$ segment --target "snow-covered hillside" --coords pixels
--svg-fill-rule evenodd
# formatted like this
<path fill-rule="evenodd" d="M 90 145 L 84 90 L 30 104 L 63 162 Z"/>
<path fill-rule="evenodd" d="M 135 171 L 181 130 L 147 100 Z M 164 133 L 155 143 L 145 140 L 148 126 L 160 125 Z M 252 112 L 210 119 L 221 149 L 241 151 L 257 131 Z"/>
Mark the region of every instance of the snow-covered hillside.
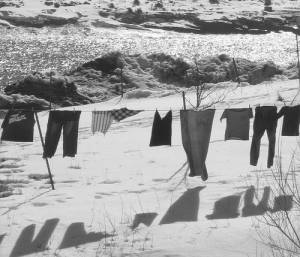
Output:
<path fill-rule="evenodd" d="M 176 173 L 187 160 L 181 142 L 179 111 L 182 107 L 182 99 L 180 94 L 165 94 L 161 96 L 154 95 L 147 98 L 113 99 L 108 102 L 76 107 L 82 111 L 80 121 L 78 155 L 74 159 L 62 157 L 62 140 L 54 157 L 49 160 L 55 183 L 55 190 L 52 191 L 48 180 L 45 161 L 41 158 L 42 150 L 36 126 L 34 143 L 23 143 L 1 142 L 0 165 L 0 180 L 13 188 L 13 195 L 0 199 L 0 256 L 58 256 L 69 257 L 108 256 L 179 257 L 188 256 L 215 257 L 268 256 L 270 249 L 262 243 L 257 234 L 257 230 L 264 230 L 264 225 L 257 226 L 256 216 L 243 217 L 242 210 L 246 203 L 245 192 L 255 189 L 260 199 L 272 171 L 266 168 L 268 143 L 266 135 L 263 137 L 258 167 L 249 166 L 249 154 L 251 141 L 224 141 L 226 121 L 220 122 L 221 110 L 228 107 L 245 107 L 257 105 L 283 105 L 278 100 L 278 91 L 283 98 L 291 100 L 297 91 L 298 80 L 235 88 L 235 85 L 220 87 L 217 94 L 226 94 L 225 101 L 215 106 L 217 110 L 214 120 L 208 156 L 206 163 L 209 177 L 205 183 L 198 177 L 184 179 L 185 168 Z M 107 134 L 92 134 L 90 130 L 92 110 L 106 110 L 125 106 L 131 109 L 147 110 L 119 123 L 114 123 Z M 171 109 L 173 113 L 172 135 L 172 147 L 149 147 L 153 117 L 156 109 L 161 110 L 161 116 Z M 284 169 L 286 168 L 299 138 L 293 137 L 278 137 L 281 131 L 281 119 L 277 129 L 277 146 L 281 145 Z M 43 134 L 45 134 L 48 116 L 47 112 L 39 113 Z M 195 92 L 189 92 L 186 96 L 195 103 Z M 276 195 L 271 194 L 269 203 L 272 208 Z M 252 137 L 252 124 L 250 134 Z"/>

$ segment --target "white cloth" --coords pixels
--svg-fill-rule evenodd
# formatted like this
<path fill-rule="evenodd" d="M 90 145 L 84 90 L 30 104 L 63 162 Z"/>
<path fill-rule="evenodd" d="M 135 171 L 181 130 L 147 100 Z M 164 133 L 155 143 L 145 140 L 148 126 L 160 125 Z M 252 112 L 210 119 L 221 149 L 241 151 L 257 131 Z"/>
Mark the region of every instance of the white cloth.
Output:
<path fill-rule="evenodd" d="M 92 114 L 92 122 L 91 129 L 93 134 L 96 132 L 100 131 L 101 132 L 104 134 L 106 133 L 111 125 L 113 120 L 113 116 L 112 116 L 110 111 L 93 111 Z"/>

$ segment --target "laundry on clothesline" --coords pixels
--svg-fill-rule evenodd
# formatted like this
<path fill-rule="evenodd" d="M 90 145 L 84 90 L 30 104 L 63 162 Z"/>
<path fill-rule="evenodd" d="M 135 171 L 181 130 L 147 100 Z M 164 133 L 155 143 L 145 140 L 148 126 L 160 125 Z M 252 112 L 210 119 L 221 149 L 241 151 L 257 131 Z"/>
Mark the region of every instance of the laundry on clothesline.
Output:
<path fill-rule="evenodd" d="M 137 114 L 143 110 L 130 110 L 126 108 L 120 108 L 122 109 L 112 110 L 111 113 L 112 117 L 113 115 L 114 120 L 119 121 Z"/>
<path fill-rule="evenodd" d="M 34 119 L 34 115 L 33 111 L 19 110 L 9 110 L 6 115 L 4 119 L 1 128 L 2 126 L 3 132 L 2 130 L 1 140 L 5 141 L 26 142 L 33 142 L 34 128 L 35 121 Z"/>
<path fill-rule="evenodd" d="M 253 118 L 253 115 L 252 108 L 234 108 L 230 109 L 225 109 L 220 119 L 221 120 L 225 118 L 227 119 L 227 121 L 225 133 L 225 140 L 249 140 L 250 118 Z"/>
<path fill-rule="evenodd" d="M 111 125 L 113 121 L 114 120 L 118 122 L 127 118 L 135 115 L 142 111 L 140 110 L 130 110 L 126 108 L 122 108 L 120 109 L 116 109 L 108 111 L 93 111 L 92 114 L 92 120 L 91 129 L 93 134 L 98 131 L 104 133 L 102 134 L 106 134 Z"/>
<path fill-rule="evenodd" d="M 277 115 L 277 118 L 279 118 L 283 116 L 283 120 L 282 131 L 281 135 L 284 136 L 299 136 L 299 132 L 300 114 L 300 105 L 296 106 L 286 106 L 281 108 Z"/>
<path fill-rule="evenodd" d="M 216 109 L 196 110 L 180 110 L 181 135 L 183 147 L 186 153 L 190 169 L 189 177 L 200 176 L 204 180 L 208 179 L 207 169 L 205 163 L 208 151 L 213 121 Z M 277 122 L 279 118 L 283 117 L 282 136 L 299 136 L 300 112 L 300 105 L 295 106 L 283 106 L 278 113 L 276 106 L 257 106 L 255 109 L 255 115 L 253 125 L 253 135 L 250 150 L 250 165 L 256 166 L 259 158 L 261 139 L 266 131 L 269 142 L 267 167 L 270 168 L 273 164 L 275 152 Z M 66 111 L 54 110 L 49 112 L 43 156 L 44 158 L 54 156 L 57 148 L 61 133 L 63 130 L 63 157 L 67 156 L 74 157 L 77 153 L 79 120 L 82 111 Z M 12 109 L 7 112 L 2 123 L 2 130 L 1 140 L 20 142 L 33 142 L 33 138 L 35 119 L 33 110 Z M 229 108 L 224 110 L 219 120 L 226 119 L 225 141 L 234 139 L 243 140 L 249 140 L 250 120 L 253 116 L 252 108 Z M 125 108 L 106 111 L 92 111 L 92 118 L 91 127 L 92 133 L 98 132 L 106 133 L 115 119 L 118 122 L 141 112 L 143 110 L 130 110 Z M 164 117 L 161 117 L 157 109 L 154 116 L 151 133 L 150 146 L 171 145 L 172 131 L 172 110 L 168 111 Z"/>
<path fill-rule="evenodd" d="M 205 163 L 208 151 L 213 121 L 215 110 L 213 109 L 202 110 L 204 111 L 185 110 L 181 110 L 180 113 L 181 130 L 183 147 L 186 153 L 190 169 L 190 173 L 189 176 L 201 176 L 202 180 L 206 181 L 208 177 L 207 170 Z"/>
<path fill-rule="evenodd" d="M 253 126 L 253 134 L 250 152 L 250 165 L 256 166 L 258 161 L 260 149 L 261 139 L 265 131 L 267 132 L 268 140 L 269 140 L 268 155 L 267 167 L 269 168 L 273 165 L 273 161 L 275 153 L 276 134 L 277 122 L 277 106 L 264 106 L 260 107 L 255 107 L 255 116 Z"/>
<path fill-rule="evenodd" d="M 112 123 L 113 119 L 113 117 L 110 111 L 93 111 L 92 114 L 92 122 L 91 129 L 93 134 L 97 132 L 102 132 L 100 133 L 106 134 Z"/>
<path fill-rule="evenodd" d="M 61 133 L 63 128 L 63 157 L 67 156 L 74 157 L 77 152 L 78 130 L 81 111 L 50 111 L 48 121 L 45 142 L 43 157 L 51 157 L 55 154 Z"/>
<path fill-rule="evenodd" d="M 155 112 L 152 128 L 152 130 L 150 142 L 150 146 L 152 146 L 171 145 L 172 129 L 172 113 L 171 109 L 162 119 L 161 117 L 157 110 Z"/>

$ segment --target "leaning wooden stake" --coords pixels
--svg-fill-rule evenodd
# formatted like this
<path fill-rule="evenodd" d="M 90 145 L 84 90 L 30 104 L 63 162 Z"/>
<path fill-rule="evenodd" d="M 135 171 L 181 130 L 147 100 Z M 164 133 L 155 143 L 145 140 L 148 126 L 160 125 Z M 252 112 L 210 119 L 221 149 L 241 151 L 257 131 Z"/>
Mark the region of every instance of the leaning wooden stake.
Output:
<path fill-rule="evenodd" d="M 40 125 L 38 117 L 37 112 L 34 112 L 38 128 L 41 142 L 42 143 L 43 151 L 45 148 L 45 146 L 42 134 Z M 47 167 L 49 176 L 52 189 L 52 190 L 56 189 L 54 187 L 54 183 L 53 181 L 51 172 L 50 167 L 48 160 L 48 159 L 49 158 L 45 157 Z"/>

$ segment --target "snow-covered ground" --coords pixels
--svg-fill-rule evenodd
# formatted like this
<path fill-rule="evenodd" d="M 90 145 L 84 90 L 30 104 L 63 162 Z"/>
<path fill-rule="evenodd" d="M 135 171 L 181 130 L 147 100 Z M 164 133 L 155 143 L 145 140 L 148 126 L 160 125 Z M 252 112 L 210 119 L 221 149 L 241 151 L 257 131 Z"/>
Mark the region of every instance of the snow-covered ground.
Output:
<path fill-rule="evenodd" d="M 250 141 L 224 141 L 226 121 L 220 122 L 221 110 L 228 107 L 245 107 L 257 105 L 283 105 L 277 101 L 279 91 L 285 99 L 292 99 L 298 89 L 298 81 L 287 81 L 236 88 L 228 82 L 225 88 L 220 87 L 218 94 L 227 93 L 225 101 L 216 106 L 216 111 L 207 161 L 209 178 L 205 183 L 198 177 L 183 180 L 185 168 L 169 179 L 187 161 L 181 142 L 179 111 L 182 107 L 182 99 L 180 94 L 136 99 L 113 99 L 108 102 L 78 107 L 82 111 L 80 121 L 78 155 L 74 158 L 62 158 L 62 139 L 55 156 L 49 160 L 55 183 L 55 188 L 53 192 L 47 179 L 36 180 L 47 173 L 45 161 L 41 158 L 42 148 L 36 126 L 34 143 L 23 143 L 1 142 L 0 157 L 0 179 L 13 183 L 14 195 L 0 199 L 0 257 L 17 256 L 85 256 L 149 256 L 242 257 L 268 256 L 270 250 L 261 243 L 257 235 L 257 229 L 264 230 L 263 226 L 256 226 L 256 216 L 242 217 L 241 211 L 244 205 L 245 191 L 254 185 L 260 198 L 271 172 L 266 168 L 268 143 L 266 135 L 263 137 L 258 167 L 249 166 Z M 132 109 L 147 110 L 119 123 L 114 123 L 106 135 L 100 133 L 93 135 L 90 130 L 92 110 L 105 110 L 125 106 Z M 153 117 L 156 109 L 161 110 L 161 116 L 171 109 L 173 113 L 172 136 L 172 146 L 149 147 Z M 282 137 L 277 142 L 277 146 L 281 145 L 284 168 L 290 159 L 292 151 L 297 145 L 298 137 Z M 45 134 L 48 116 L 47 112 L 39 113 L 43 134 Z M 215 202 L 222 199 L 223 207 L 219 213 L 213 211 Z M 139 223 L 136 214 L 147 213 L 141 216 L 149 227 Z M 187 97 L 195 103 L 194 92 L 188 92 Z M 277 140 L 281 130 L 281 118 L 277 130 Z M 271 195 L 270 207 L 275 195 Z M 237 213 L 236 218 L 231 218 L 233 213 Z M 252 119 L 250 134 L 252 136 Z"/>

